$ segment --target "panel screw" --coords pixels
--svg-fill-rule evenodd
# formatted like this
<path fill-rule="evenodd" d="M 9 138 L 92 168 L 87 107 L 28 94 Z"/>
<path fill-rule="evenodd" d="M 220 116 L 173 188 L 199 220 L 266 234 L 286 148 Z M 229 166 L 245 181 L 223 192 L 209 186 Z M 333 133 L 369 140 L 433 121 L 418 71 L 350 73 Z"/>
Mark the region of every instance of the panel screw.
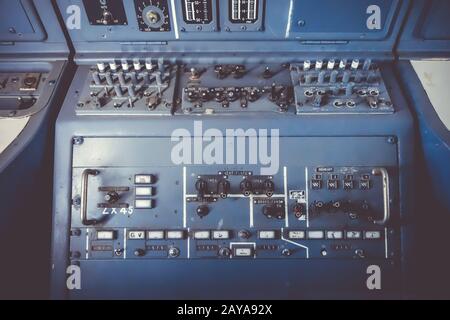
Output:
<path fill-rule="evenodd" d="M 74 137 L 73 140 L 73 144 L 75 145 L 79 145 L 83 144 L 84 141 L 83 137 Z"/>
<path fill-rule="evenodd" d="M 304 27 L 306 23 L 305 20 L 299 20 L 297 23 L 299 27 Z"/>
<path fill-rule="evenodd" d="M 81 202 L 81 200 L 80 196 L 77 196 L 73 198 L 72 202 L 73 206 L 77 207 L 80 206 Z"/>
<path fill-rule="evenodd" d="M 394 136 L 390 137 L 387 139 L 387 142 L 390 144 L 395 144 L 397 141 L 396 137 L 392 137 Z"/>

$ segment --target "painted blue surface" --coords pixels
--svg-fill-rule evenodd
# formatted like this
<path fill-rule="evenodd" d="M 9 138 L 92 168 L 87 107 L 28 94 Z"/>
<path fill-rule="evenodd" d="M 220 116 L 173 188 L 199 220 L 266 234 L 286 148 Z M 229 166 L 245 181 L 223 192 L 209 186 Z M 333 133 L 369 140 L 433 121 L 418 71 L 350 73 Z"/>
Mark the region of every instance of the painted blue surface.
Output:
<path fill-rule="evenodd" d="M 283 53 L 290 52 L 295 54 L 312 52 L 333 55 L 337 52 L 357 53 L 363 55 L 368 54 L 382 58 L 390 57 L 409 3 L 407 0 L 339 1 L 338 8 L 336 1 L 326 0 L 319 4 L 315 1 L 287 0 L 266 0 L 265 21 L 261 31 L 226 31 L 225 25 L 227 20 L 223 13 L 227 7 L 227 1 L 218 1 L 221 14 L 220 18 L 221 24 L 216 32 L 180 32 L 174 24 L 174 19 L 171 20 L 172 28 L 170 32 L 139 32 L 136 19 L 133 0 L 124 0 L 125 8 L 128 19 L 128 26 L 94 26 L 88 25 L 86 12 L 82 6 L 80 7 L 82 28 L 68 30 L 79 60 L 91 56 L 103 56 L 107 53 L 116 55 L 144 52 L 163 52 L 220 53 L 225 52 L 229 55 L 234 52 L 247 53 L 252 52 Z M 367 12 L 368 5 L 378 5 L 382 11 L 380 29 L 368 29 L 366 21 L 370 16 Z M 82 0 L 57 0 L 58 6 L 65 20 L 71 16 L 71 6 L 81 6 Z M 299 20 L 305 21 L 305 27 L 298 28 Z M 173 1 L 179 6 L 179 1 Z"/>
<path fill-rule="evenodd" d="M 108 264 L 101 261 L 81 262 L 85 276 L 85 290 L 71 293 L 72 298 L 96 298 L 101 297 L 130 298 L 181 298 L 192 297 L 206 299 L 210 297 L 247 298 L 274 298 L 278 291 L 278 298 L 347 297 L 365 297 L 368 293 L 361 287 L 360 278 L 353 276 L 365 271 L 367 261 L 317 261 L 312 263 L 300 261 L 285 263 L 281 261 L 242 261 L 238 265 L 226 264 L 216 261 L 205 261 L 174 262 L 162 260 L 147 262 L 143 261 L 134 263 L 126 261 Z M 84 83 L 86 68 L 79 68 L 68 94 L 57 123 L 54 184 L 56 192 L 54 198 L 54 221 L 52 272 L 53 298 L 68 298 L 68 293 L 65 287 L 69 240 L 68 231 L 70 220 L 68 213 L 71 209 L 70 201 L 72 194 L 70 183 L 72 174 L 72 145 L 71 140 L 73 136 L 120 137 L 168 137 L 174 129 L 182 127 L 190 128 L 194 119 L 190 116 L 158 117 L 77 117 L 73 108 L 78 98 L 74 93 Z M 255 128 L 279 128 L 281 137 L 295 137 L 301 141 L 302 137 L 310 137 L 318 143 L 317 148 L 321 148 L 320 137 L 342 136 L 355 137 L 386 136 L 396 136 L 398 140 L 398 187 L 400 200 L 400 221 L 412 215 L 414 151 L 412 119 L 390 66 L 386 65 L 383 70 L 387 84 L 392 92 L 392 99 L 397 109 L 395 115 L 381 115 L 370 117 L 353 115 L 351 127 L 345 114 L 327 117 L 307 116 L 258 114 L 252 117 L 252 122 L 245 117 L 233 115 L 217 116 L 202 119 L 204 128 Z M 402 253 L 397 263 L 392 267 L 383 263 L 383 268 L 389 269 L 387 283 L 396 285 L 387 287 L 380 297 L 402 297 L 405 293 L 401 291 L 408 282 L 403 277 L 406 273 L 400 272 L 409 268 L 408 225 L 400 224 Z M 350 156 L 340 153 L 335 145 L 336 157 L 331 161 L 359 162 L 358 152 Z M 227 279 L 217 285 L 221 290 L 211 289 L 211 279 Z M 267 270 L 280 269 L 279 273 L 268 277 Z M 237 269 L 252 276 L 246 277 L 236 276 Z M 267 283 L 270 290 L 262 291 L 262 283 Z M 339 270 L 339 278 L 334 282 L 335 270 Z"/>
<path fill-rule="evenodd" d="M 360 27 L 363 21 L 360 15 L 351 16 L 358 5 L 367 5 L 367 1 L 347 1 L 331 13 L 343 11 L 346 18 L 332 16 L 323 23 L 318 23 L 319 14 L 328 13 L 317 1 L 291 1 L 267 0 L 269 15 L 261 32 L 187 32 L 176 39 L 174 30 L 168 34 L 152 35 L 139 33 L 133 20 L 133 5 L 125 7 L 131 24 L 127 27 L 86 26 L 86 14 L 81 10 L 83 30 L 68 30 L 81 66 L 66 96 L 63 81 L 58 84 L 58 92 L 47 108 L 31 120 L 28 130 L 24 131 L 13 154 L 8 154 L 8 161 L 15 160 L 0 173 L 2 243 L 12 242 L 24 245 L 7 247 L 8 263 L 2 263 L 2 288 L 0 296 L 22 296 L 26 290 L 33 297 L 46 297 L 47 266 L 51 267 L 53 298 L 273 298 L 379 298 L 408 297 L 415 293 L 424 296 L 448 296 L 447 279 L 449 259 L 443 238 L 449 225 L 449 135 L 435 114 L 416 76 L 408 63 L 390 62 L 383 67 L 388 87 L 397 110 L 394 115 L 365 116 L 355 115 L 350 118 L 340 115 L 323 117 L 261 114 L 255 117 L 221 116 L 204 119 L 205 128 L 270 128 L 279 128 L 283 137 L 310 137 L 320 142 L 322 137 L 397 137 L 398 191 L 399 208 L 398 225 L 401 231 L 401 255 L 395 265 L 382 265 L 388 273 L 386 286 L 380 294 L 369 293 L 362 286 L 368 261 L 283 261 L 241 261 L 232 265 L 210 261 L 124 261 L 107 263 L 103 261 L 82 262 L 85 275 L 83 286 L 85 291 L 69 295 L 65 289 L 66 269 L 68 262 L 72 167 L 72 136 L 124 137 L 167 137 L 175 128 L 192 126 L 192 116 L 161 119 L 122 117 L 76 117 L 74 109 L 77 102 L 76 91 L 84 83 L 87 65 L 94 63 L 97 58 L 108 59 L 123 56 L 159 56 L 163 51 L 167 57 L 197 61 L 200 57 L 214 62 L 224 58 L 237 62 L 287 60 L 322 57 L 373 57 L 382 60 L 393 60 L 396 52 L 402 59 L 417 56 L 447 56 L 450 51 L 448 35 L 448 1 L 373 1 L 389 12 L 383 19 L 381 30 L 369 32 Z M 23 37 L 27 40 L 1 45 L 0 58 L 18 63 L 33 60 L 67 59 L 68 49 L 50 1 L 32 1 L 40 18 L 29 18 L 36 32 Z M 56 148 L 52 153 L 54 115 L 62 98 L 66 101 L 57 121 Z M 82 3 L 77 0 L 57 0 L 62 19 L 68 19 L 67 5 Z M 53 213 L 52 260 L 48 265 L 48 245 L 50 209 Z M 52 157 L 55 157 L 53 210 L 50 206 Z M 40 283 L 35 282 L 36 275 L 27 273 L 30 259 L 38 266 Z M 336 160 L 349 159 L 336 150 Z M 307 21 L 304 28 L 294 21 L 300 19 Z M 30 31 L 30 24 L 24 23 L 21 30 Z M 333 21 L 341 21 L 339 28 L 333 28 Z M 24 232 L 32 235 L 32 246 L 29 237 L 22 238 Z M 217 283 L 217 290 L 210 291 L 212 282 Z M 24 249 L 34 252 L 28 255 L 22 254 Z M 331 7 L 336 1 L 325 1 Z M 10 41 L 9 35 L 0 39 Z M 289 15 L 290 6 L 296 9 Z M 44 26 L 41 33 L 38 21 Z M 45 39 L 41 45 L 35 41 Z M 279 18 L 291 16 L 291 20 Z M 409 6 L 409 15 L 404 19 Z"/>
<path fill-rule="evenodd" d="M 68 62 L 69 49 L 52 3 L 46 0 L 26 1 L 1 1 L 2 13 L 2 21 L 0 25 L 0 56 L 1 72 L 45 70 L 53 71 L 55 83 L 53 92 L 41 111 L 31 116 L 29 122 L 13 143 L 0 154 L 0 192 L 2 196 L 0 202 L 2 208 L 0 212 L 0 242 L 14 244 L 5 246 L 4 252 L 10 259 L 3 259 L 0 268 L 0 298 L 7 299 L 17 298 L 44 299 L 49 296 L 49 272 L 51 220 L 51 201 L 52 187 L 51 178 L 53 170 L 54 123 L 72 75 Z M 12 25 L 18 33 L 13 34 L 8 31 Z M 30 272 L 30 264 L 32 265 L 36 273 Z"/>
<path fill-rule="evenodd" d="M 400 36 L 396 50 L 401 59 L 407 59 L 415 57 L 450 57 L 450 22 L 447 15 L 450 11 L 450 2 L 446 0 L 415 0 L 412 4 L 402 30 Z"/>

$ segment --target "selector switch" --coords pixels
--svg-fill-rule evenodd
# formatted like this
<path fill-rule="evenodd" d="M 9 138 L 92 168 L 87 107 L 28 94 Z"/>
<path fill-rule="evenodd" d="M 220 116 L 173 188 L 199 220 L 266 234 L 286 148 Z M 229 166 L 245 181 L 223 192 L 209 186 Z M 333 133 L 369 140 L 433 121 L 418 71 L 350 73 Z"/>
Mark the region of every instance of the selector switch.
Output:
<path fill-rule="evenodd" d="M 139 248 L 135 250 L 134 253 L 135 256 L 140 257 L 145 256 L 146 252 L 144 249 Z"/>
<path fill-rule="evenodd" d="M 224 257 L 230 257 L 232 253 L 230 249 L 226 247 L 223 247 L 219 249 L 218 254 L 219 256 Z"/>
<path fill-rule="evenodd" d="M 168 253 L 169 257 L 174 258 L 179 256 L 180 254 L 180 250 L 176 247 L 170 247 L 168 251 Z"/>

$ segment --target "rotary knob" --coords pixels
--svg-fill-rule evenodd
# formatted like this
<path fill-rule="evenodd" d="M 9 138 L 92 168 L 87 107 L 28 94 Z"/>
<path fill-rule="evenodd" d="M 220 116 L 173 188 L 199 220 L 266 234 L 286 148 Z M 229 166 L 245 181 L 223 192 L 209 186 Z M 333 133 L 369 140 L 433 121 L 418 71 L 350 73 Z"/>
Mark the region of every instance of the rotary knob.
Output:
<path fill-rule="evenodd" d="M 116 203 L 119 199 L 120 197 L 118 193 L 114 191 L 110 192 L 108 192 L 104 197 L 105 201 L 111 204 Z"/>
<path fill-rule="evenodd" d="M 134 251 L 134 255 L 140 257 L 144 256 L 146 252 L 144 249 L 139 249 L 141 248 L 137 249 Z"/>
<path fill-rule="evenodd" d="M 197 207 L 196 212 L 199 217 L 202 218 L 208 215 L 209 214 L 209 210 L 208 206 L 204 205 L 200 205 L 202 206 Z"/>
<path fill-rule="evenodd" d="M 150 10 L 149 12 L 148 10 L 147 16 L 146 14 L 148 20 L 151 24 L 155 24 L 159 22 L 161 20 L 161 16 L 156 12 L 152 10 Z"/>
<path fill-rule="evenodd" d="M 179 256 L 180 255 L 180 251 L 179 249 L 175 247 L 170 247 L 168 253 L 169 257 L 170 257 L 174 258 Z"/>
<path fill-rule="evenodd" d="M 246 230 L 241 230 L 238 232 L 238 236 L 242 239 L 249 239 L 251 235 L 250 231 Z"/>
<path fill-rule="evenodd" d="M 110 11 L 106 10 L 105 10 L 102 15 L 102 17 L 101 22 L 105 25 L 107 25 L 111 23 L 113 19 L 112 14 Z"/>
<path fill-rule="evenodd" d="M 226 247 L 223 247 L 219 249 L 219 256 L 224 257 L 230 257 L 231 255 L 231 251 L 230 249 Z"/>

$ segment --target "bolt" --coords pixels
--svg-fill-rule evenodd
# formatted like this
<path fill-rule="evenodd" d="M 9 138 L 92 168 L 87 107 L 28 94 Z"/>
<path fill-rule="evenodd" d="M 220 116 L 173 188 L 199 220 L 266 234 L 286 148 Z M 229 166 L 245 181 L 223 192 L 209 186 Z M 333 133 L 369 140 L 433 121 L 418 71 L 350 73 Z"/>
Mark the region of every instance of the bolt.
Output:
<path fill-rule="evenodd" d="M 83 137 L 74 137 L 73 140 L 73 144 L 75 145 L 79 145 L 83 144 L 84 141 Z"/>
<path fill-rule="evenodd" d="M 305 20 L 299 20 L 297 23 L 299 27 L 304 27 L 306 23 Z"/>
<path fill-rule="evenodd" d="M 387 142 L 390 144 L 395 144 L 397 141 L 396 137 L 392 137 L 394 136 L 390 137 L 387 139 Z"/>

